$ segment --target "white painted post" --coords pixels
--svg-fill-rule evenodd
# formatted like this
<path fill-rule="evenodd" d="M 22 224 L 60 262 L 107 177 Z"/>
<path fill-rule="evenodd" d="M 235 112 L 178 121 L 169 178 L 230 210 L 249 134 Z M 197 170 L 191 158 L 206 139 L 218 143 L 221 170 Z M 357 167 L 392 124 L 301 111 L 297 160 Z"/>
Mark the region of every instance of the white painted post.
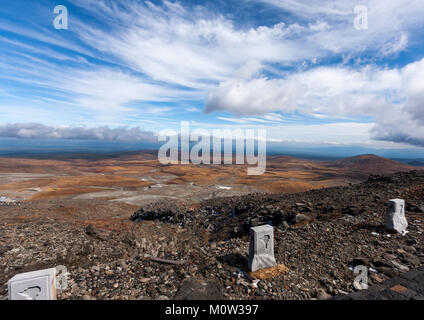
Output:
<path fill-rule="evenodd" d="M 56 300 L 56 268 L 51 268 L 53 269 L 40 270 L 16 275 L 8 281 L 9 300 Z"/>
<path fill-rule="evenodd" d="M 405 216 L 405 200 L 401 199 L 393 199 L 389 200 L 388 207 L 388 211 L 385 218 L 385 226 L 388 231 L 402 233 L 408 228 L 408 223 Z"/>
<path fill-rule="evenodd" d="M 264 225 L 260 226 L 251 228 L 251 237 L 249 251 L 249 259 L 248 266 L 250 271 L 254 272 L 261 269 L 272 267 L 277 265 L 274 255 L 274 238 L 273 227 L 270 225 Z"/>

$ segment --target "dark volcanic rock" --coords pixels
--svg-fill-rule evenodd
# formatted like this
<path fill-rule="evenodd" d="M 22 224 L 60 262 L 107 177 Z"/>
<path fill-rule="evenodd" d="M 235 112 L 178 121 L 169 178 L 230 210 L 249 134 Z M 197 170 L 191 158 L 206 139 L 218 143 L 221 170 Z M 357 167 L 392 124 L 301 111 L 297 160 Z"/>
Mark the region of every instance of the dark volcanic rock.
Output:
<path fill-rule="evenodd" d="M 129 218 L 133 221 L 138 222 L 145 220 L 147 221 L 156 220 L 166 223 L 178 224 L 183 226 L 187 223 L 193 222 L 192 211 L 173 207 L 172 208 L 160 207 L 154 207 L 150 208 L 142 208 L 138 210 Z"/>
<path fill-rule="evenodd" d="M 357 208 L 354 206 L 350 205 L 350 206 L 345 207 L 342 209 L 342 213 L 348 215 L 354 216 L 354 215 L 358 214 Z"/>
<path fill-rule="evenodd" d="M 300 224 L 307 223 L 311 221 L 311 217 L 308 216 L 304 214 L 297 214 L 290 222 L 293 224 Z"/>
<path fill-rule="evenodd" d="M 410 212 L 419 213 L 423 213 L 424 211 L 424 210 L 423 206 L 419 206 L 415 204 L 408 202 L 407 201 L 405 210 Z"/>
<path fill-rule="evenodd" d="M 190 210 L 168 206 L 160 207 L 142 208 L 134 213 L 130 220 L 136 221 L 153 220 L 189 227 L 204 229 L 211 233 L 210 241 L 227 240 L 236 237 L 248 236 L 250 227 L 269 223 L 276 227 L 280 227 L 284 221 L 295 225 L 339 218 L 344 215 L 353 217 L 364 216 L 378 212 L 382 215 L 386 213 L 388 199 L 400 197 L 399 191 L 406 187 L 424 184 L 424 176 L 421 171 L 413 171 L 408 173 L 403 172 L 394 174 L 370 176 L 368 181 L 360 184 L 343 187 L 335 187 L 294 194 L 253 194 L 245 196 L 211 199 L 203 202 L 200 209 Z M 405 195 L 407 205 L 411 212 L 419 212 L 420 208 L 417 201 L 409 201 Z"/>
<path fill-rule="evenodd" d="M 95 237 L 97 236 L 97 233 L 94 228 L 93 225 L 89 224 L 91 225 L 88 225 L 85 229 L 85 231 L 88 236 Z"/>
<path fill-rule="evenodd" d="M 205 281 L 204 279 L 194 278 L 183 282 L 174 298 L 174 299 L 179 300 L 223 300 L 223 292 L 222 287 L 217 284 L 217 283 Z"/>
<path fill-rule="evenodd" d="M 0 246 L 0 256 L 2 255 L 11 249 L 11 248 L 4 246 Z"/>

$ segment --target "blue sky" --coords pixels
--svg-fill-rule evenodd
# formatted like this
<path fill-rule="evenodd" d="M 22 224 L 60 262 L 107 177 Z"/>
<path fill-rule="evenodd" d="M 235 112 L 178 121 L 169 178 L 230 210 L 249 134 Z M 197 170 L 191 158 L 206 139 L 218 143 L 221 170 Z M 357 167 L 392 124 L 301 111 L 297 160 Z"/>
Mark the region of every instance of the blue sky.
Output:
<path fill-rule="evenodd" d="M 191 1 L 82 0 L 60 1 L 3 0 L 0 9 L 0 137 L 73 139 L 86 137 L 102 139 L 146 139 L 146 132 L 178 128 L 181 120 L 189 120 L 192 126 L 206 129 L 221 128 L 266 128 L 270 141 L 290 143 L 300 142 L 315 145 L 349 145 L 422 151 L 424 144 L 424 1 L 341 0 L 337 1 L 285 0 Z M 68 8 L 69 30 L 58 30 L 53 27 L 54 7 L 62 4 Z M 368 29 L 359 31 L 353 26 L 356 16 L 354 10 L 357 5 L 366 6 L 368 14 Z"/>

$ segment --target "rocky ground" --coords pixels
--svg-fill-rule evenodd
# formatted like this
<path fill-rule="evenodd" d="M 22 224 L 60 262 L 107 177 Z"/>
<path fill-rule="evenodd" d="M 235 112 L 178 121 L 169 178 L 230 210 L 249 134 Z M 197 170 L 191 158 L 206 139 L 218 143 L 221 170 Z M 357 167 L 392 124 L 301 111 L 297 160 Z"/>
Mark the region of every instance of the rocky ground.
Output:
<path fill-rule="evenodd" d="M 371 287 L 367 290 L 362 290 L 346 295 L 339 295 L 331 299 L 334 300 L 424 300 L 424 267 L 421 267 L 392 278 L 387 280 L 380 284 L 377 284 Z"/>
<path fill-rule="evenodd" d="M 192 205 L 173 202 L 159 203 L 137 210 L 131 206 L 123 208 L 107 201 L 93 200 L 89 202 L 33 201 L 22 203 L 12 203 L 0 206 L 0 297 L 7 298 L 7 280 L 17 273 L 62 265 L 68 268 L 68 288 L 59 293 L 59 299 L 184 299 L 207 297 L 211 299 L 324 299 L 356 290 L 353 285 L 355 265 L 366 265 L 370 271 L 370 285 L 380 283 L 387 279 L 424 265 L 424 170 L 385 176 L 371 176 L 367 182 L 344 187 L 337 187 L 294 194 L 255 194 L 238 197 L 219 198 Z M 246 271 L 249 240 L 249 227 L 271 222 L 275 229 L 275 254 L 277 262 L 289 267 L 288 273 L 253 284 Z M 406 212 L 409 226 L 407 235 L 389 234 L 382 228 L 388 199 L 401 198 L 406 200 Z M 74 210 L 64 209 L 72 206 Z"/>

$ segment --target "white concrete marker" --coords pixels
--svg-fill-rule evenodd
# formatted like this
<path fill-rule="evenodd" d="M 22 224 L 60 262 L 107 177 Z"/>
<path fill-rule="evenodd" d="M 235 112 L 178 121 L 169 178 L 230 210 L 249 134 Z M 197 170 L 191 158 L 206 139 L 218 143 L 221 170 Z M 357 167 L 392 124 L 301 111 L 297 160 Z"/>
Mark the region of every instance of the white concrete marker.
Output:
<path fill-rule="evenodd" d="M 274 238 L 273 227 L 270 225 L 264 225 L 260 226 L 251 228 L 251 237 L 249 251 L 249 257 L 248 266 L 250 271 L 254 272 L 261 269 L 272 267 L 277 265 L 274 255 Z"/>
<path fill-rule="evenodd" d="M 388 211 L 385 218 L 385 226 L 389 231 L 394 232 L 403 233 L 407 229 L 408 225 L 405 215 L 405 200 L 401 199 L 393 199 L 389 200 L 388 207 Z"/>
<path fill-rule="evenodd" d="M 56 267 L 51 269 L 41 270 L 15 275 L 8 283 L 9 300 L 56 300 Z"/>

